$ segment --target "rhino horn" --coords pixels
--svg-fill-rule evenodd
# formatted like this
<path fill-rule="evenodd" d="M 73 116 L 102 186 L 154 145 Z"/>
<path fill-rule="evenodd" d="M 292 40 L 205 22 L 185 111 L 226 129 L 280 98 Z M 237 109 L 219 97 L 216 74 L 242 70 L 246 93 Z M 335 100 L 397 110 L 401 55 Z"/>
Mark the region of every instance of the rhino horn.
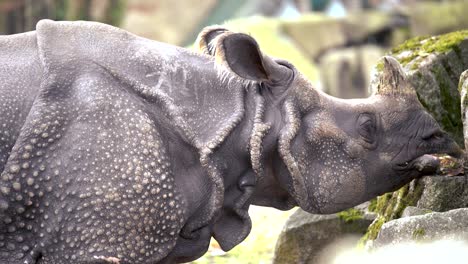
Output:
<path fill-rule="evenodd" d="M 371 83 L 371 88 L 374 92 L 374 94 L 383 95 L 387 95 L 396 97 L 417 98 L 415 90 L 407 79 L 402 67 L 398 61 L 394 58 L 389 56 L 384 56 L 381 60 L 377 65 L 383 65 L 382 71 L 378 72 L 374 79 Z"/>

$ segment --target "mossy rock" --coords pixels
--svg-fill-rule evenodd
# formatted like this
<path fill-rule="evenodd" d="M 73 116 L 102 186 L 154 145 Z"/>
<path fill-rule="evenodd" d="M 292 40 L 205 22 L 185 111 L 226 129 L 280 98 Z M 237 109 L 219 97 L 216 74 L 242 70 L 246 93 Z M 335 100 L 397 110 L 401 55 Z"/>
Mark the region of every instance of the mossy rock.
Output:
<path fill-rule="evenodd" d="M 389 28 L 392 24 L 392 15 L 386 12 L 370 11 L 353 13 L 343 18 L 334 18 L 318 13 L 310 13 L 293 20 L 284 21 L 282 25 L 284 32 L 292 38 L 310 57 L 315 59 L 321 56 L 325 51 L 339 47 L 343 47 L 355 43 L 362 43 L 374 34 Z"/>
<path fill-rule="evenodd" d="M 295 263 L 302 263 L 306 264 L 321 263 L 330 263 L 329 257 L 335 254 L 330 254 L 328 246 L 347 238 L 349 244 L 355 244 L 358 236 L 363 234 L 373 219 L 374 215 L 363 212 L 359 209 L 353 208 L 336 214 L 324 215 L 309 214 L 301 209 L 297 209 L 294 214 L 290 217 L 284 227 L 282 232 L 279 237 L 276 246 L 275 253 L 272 264 Z"/>
<path fill-rule="evenodd" d="M 468 31 L 458 31 L 443 35 L 428 37 L 419 37 L 411 39 L 399 46 L 393 49 L 390 54 L 399 60 L 404 67 L 410 81 L 416 89 L 420 101 L 439 123 L 444 130 L 449 133 L 452 137 L 460 146 L 464 146 L 463 131 L 463 126 L 461 117 L 460 98 L 458 90 L 458 84 L 459 78 L 464 69 L 468 68 Z M 376 67 L 379 72 L 379 65 Z"/>
<path fill-rule="evenodd" d="M 460 76 L 464 69 L 468 68 L 468 31 L 459 31 L 443 35 L 430 37 L 418 37 L 407 41 L 390 52 L 403 66 L 410 81 L 416 90 L 421 103 L 460 146 L 464 147 L 463 127 L 460 104 L 460 96 L 458 90 L 458 83 Z M 448 204 L 454 204 L 443 199 L 451 199 L 450 195 L 438 195 L 438 199 L 430 200 L 430 190 L 427 186 L 432 179 L 415 180 L 395 192 L 382 195 L 371 202 L 370 209 L 378 214 L 378 216 L 361 240 L 361 245 L 376 238 L 383 224 L 389 221 L 399 218 L 406 207 L 418 205 L 431 210 L 443 211 L 454 208 Z M 375 70 L 377 75 L 381 69 L 381 65 L 377 65 Z M 424 202 L 419 201 L 424 193 Z M 450 193 L 450 190 L 445 190 L 446 194 Z"/>
<path fill-rule="evenodd" d="M 364 246 L 368 241 L 376 239 L 382 226 L 386 223 L 404 216 L 402 215 L 407 208 L 414 206 L 420 209 L 418 214 L 424 214 L 432 212 L 443 212 L 459 208 L 468 207 L 468 185 L 466 176 L 430 176 L 414 180 L 409 184 L 397 191 L 392 193 L 387 193 L 371 201 L 368 210 L 377 213 L 377 218 L 369 227 L 366 233 L 360 240 L 360 246 Z"/>
<path fill-rule="evenodd" d="M 464 135 L 468 135 L 468 69 L 461 74 L 459 83 L 458 88 L 461 98 L 461 109 L 462 113 L 463 129 L 463 133 Z M 465 151 L 464 163 L 464 167 L 468 169 L 468 155 Z M 465 148 L 466 150 L 468 147 L 468 136 L 464 138 L 464 142 Z"/>
<path fill-rule="evenodd" d="M 414 36 L 427 35 L 434 35 L 468 28 L 468 16 L 466 15 L 468 12 L 468 2 L 464 0 L 456 0 L 456 1 L 430 2 L 420 2 L 408 7 L 406 13 L 409 18 L 410 28 Z"/>
<path fill-rule="evenodd" d="M 361 239 L 359 243 L 360 246 L 365 246 L 366 243 L 371 240 L 375 240 L 383 224 L 387 222 L 401 217 L 404 210 L 407 206 L 415 206 L 423 193 L 423 186 L 417 179 L 399 189 L 399 190 L 392 193 L 387 193 L 372 200 L 368 209 L 373 212 L 377 213 L 377 217 L 369 227 L 366 233 Z"/>
<path fill-rule="evenodd" d="M 428 242 L 437 240 L 468 241 L 468 232 L 466 228 L 466 224 L 468 220 L 468 208 L 461 208 L 443 212 L 434 212 L 426 214 L 398 219 L 385 224 L 382 228 L 381 233 L 372 246 L 372 249 L 377 249 L 385 246 L 413 242 Z"/>

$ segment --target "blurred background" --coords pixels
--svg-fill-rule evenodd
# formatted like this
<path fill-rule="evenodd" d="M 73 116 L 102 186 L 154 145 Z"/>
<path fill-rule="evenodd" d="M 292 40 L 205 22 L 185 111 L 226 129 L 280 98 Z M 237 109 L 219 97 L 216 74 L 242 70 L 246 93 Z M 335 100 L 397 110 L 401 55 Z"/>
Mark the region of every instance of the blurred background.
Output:
<path fill-rule="evenodd" d="M 279 0 L 0 0 L 0 34 L 13 34 L 34 30 L 36 22 L 45 18 L 57 20 L 92 20 L 114 25 L 144 37 L 181 46 L 190 47 L 203 26 L 226 23 L 230 29 L 249 33 L 256 38 L 264 52 L 272 56 L 289 60 L 319 88 L 332 95 L 343 98 L 367 97 L 370 73 L 377 59 L 399 44 L 412 37 L 439 34 L 468 28 L 468 1 L 459 0 Z M 276 240 L 285 221 L 291 213 L 267 208 L 252 207 L 250 211 L 253 222 L 252 234 L 243 243 L 227 254 L 223 253 L 214 240 L 206 256 L 195 263 L 272 263 Z"/>

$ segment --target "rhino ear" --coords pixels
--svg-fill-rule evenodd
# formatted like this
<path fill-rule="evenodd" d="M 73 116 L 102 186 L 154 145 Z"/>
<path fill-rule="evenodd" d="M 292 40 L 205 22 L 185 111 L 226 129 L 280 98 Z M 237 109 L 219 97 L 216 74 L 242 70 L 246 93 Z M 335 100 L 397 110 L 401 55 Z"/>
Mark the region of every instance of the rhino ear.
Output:
<path fill-rule="evenodd" d="M 277 84 L 285 82 L 290 80 L 293 73 L 291 69 L 276 62 L 267 56 L 263 55 L 255 39 L 246 34 L 240 33 L 230 33 L 221 36 L 216 45 L 216 53 L 215 55 L 217 63 L 226 65 L 228 69 L 241 78 L 253 81 L 262 82 L 268 82 Z"/>
<path fill-rule="evenodd" d="M 417 98 L 415 90 L 407 79 L 402 67 L 398 61 L 394 58 L 389 56 L 384 56 L 378 64 L 383 68 L 381 70 L 372 82 L 371 86 L 375 94 L 383 95 L 387 95 L 399 97 L 404 97 Z"/>
<path fill-rule="evenodd" d="M 227 32 L 231 32 L 229 30 L 223 27 L 216 25 L 212 26 L 209 26 L 204 28 L 199 34 L 196 40 L 195 45 L 199 52 L 203 53 L 207 55 L 211 55 L 213 56 L 215 55 L 215 51 L 216 43 L 215 39 L 222 34 Z"/>

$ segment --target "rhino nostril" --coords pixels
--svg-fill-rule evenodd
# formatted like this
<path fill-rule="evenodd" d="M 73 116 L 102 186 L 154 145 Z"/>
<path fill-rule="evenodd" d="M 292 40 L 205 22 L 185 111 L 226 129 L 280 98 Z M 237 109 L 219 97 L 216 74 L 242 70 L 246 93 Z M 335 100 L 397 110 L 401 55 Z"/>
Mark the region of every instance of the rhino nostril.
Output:
<path fill-rule="evenodd" d="M 429 140 L 427 141 L 434 140 L 439 140 L 443 138 L 444 136 L 444 132 L 437 130 L 422 136 L 423 141 L 424 140 Z"/>

